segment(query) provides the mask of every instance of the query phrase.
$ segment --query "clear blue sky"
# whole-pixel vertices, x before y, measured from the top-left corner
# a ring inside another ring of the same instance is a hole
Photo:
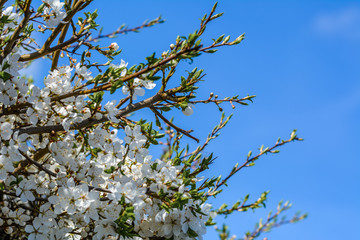
[[[243,162],[249,150],[255,150],[262,145],[271,146],[278,137],[286,138],[295,127],[304,141],[282,147],[280,154],[260,159],[255,166],[244,170],[230,181],[221,197],[212,202],[217,206],[225,201],[232,203],[250,193],[254,200],[264,191],[271,190],[266,209],[247,213],[237,213],[227,219],[232,233],[240,237],[255,224],[259,217],[266,217],[267,212],[275,208],[279,200],[290,200],[295,204],[289,215],[299,209],[309,213],[309,218],[303,222],[282,227],[264,235],[270,239],[285,240],[360,239],[360,207],[359,164],[360,76],[360,1],[254,1],[219,1],[219,11],[225,12],[224,16],[208,26],[206,36],[209,40],[224,33],[236,37],[245,31],[247,39],[236,47],[220,49],[216,54],[203,55],[191,64],[184,63],[181,69],[190,70],[196,66],[204,69],[207,74],[205,82],[201,84],[200,96],[207,97],[209,92],[213,91],[221,96],[228,96],[253,94],[258,96],[250,106],[237,108],[234,112],[229,106],[225,108],[227,114],[235,112],[231,122],[219,138],[210,145],[206,152],[213,152],[218,158],[208,175],[226,174],[236,162]],[[194,31],[198,26],[200,17],[211,9],[214,1],[109,1],[97,1],[90,8],[98,8],[99,16],[98,23],[104,26],[104,33],[110,32],[123,23],[133,26],[141,24],[145,19],[152,19],[161,14],[167,22],[137,34],[130,34],[116,38],[123,51],[118,60],[123,57],[131,65],[136,64],[154,51],[160,53],[168,48],[178,34],[185,35]],[[179,114],[176,120],[181,127],[194,129],[197,137],[204,139],[220,117],[215,106],[196,106],[194,114],[189,118]],[[212,229],[205,239],[217,239]]]

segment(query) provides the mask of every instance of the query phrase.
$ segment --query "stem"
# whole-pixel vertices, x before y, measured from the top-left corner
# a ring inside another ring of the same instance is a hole
[[[199,143],[200,140],[189,134],[190,131],[191,133],[191,130],[189,131],[184,130],[178,127],[172,123],[167,119],[158,111],[154,107],[150,107],[151,110],[167,124],[169,125],[177,131],[184,134],[185,135]]]
[[[9,0],[1,0],[0,3],[0,9],[2,9],[3,5]]]
[[[64,23],[60,23],[53,31],[39,51],[28,54],[22,55],[19,60],[20,61],[28,61],[36,59],[53,52],[73,43],[77,41],[80,37],[84,35],[82,32],[79,36],[74,35],[67,41],[56,46],[51,48],[50,46],[51,44],[56,38],[65,25],[68,25],[68,23],[77,12],[88,5],[89,5],[92,0],[86,1],[84,4],[84,0],[80,0],[75,4],[73,9],[70,12],[63,20]]]
[[[46,55],[54,52],[58,50],[60,50],[68,45],[77,41],[83,36],[87,33],[83,33],[80,35],[74,35],[68,40],[60,44],[53,47],[48,48],[44,50],[40,50],[35,52],[23,55],[19,58],[19,62],[24,62],[36,59],[42,57]]]
[[[38,168],[43,171],[52,176],[55,177],[57,176],[57,174],[51,171],[44,167],[39,163],[35,161],[29,157],[23,152],[20,149],[19,151],[26,159],[28,161],[32,164],[33,164]]]
[[[229,175],[219,183],[217,183],[215,187],[210,191],[206,194],[209,196],[213,195],[216,191],[219,188],[226,183],[229,178],[230,178],[240,170],[245,167],[248,167],[248,164],[255,161],[256,160],[263,155],[269,152],[271,152],[275,149],[283,145],[293,141],[296,140],[300,141],[304,139],[300,138],[296,137],[292,138],[282,141],[277,141],[277,143],[273,146],[262,151],[254,157],[250,158],[250,156],[248,156],[246,161],[241,166],[237,167],[231,171]]]
[[[57,67],[60,54],[60,50],[58,50],[53,53],[53,54],[51,70],[52,72]],[[64,27],[61,33],[58,41],[58,45],[62,43],[63,43],[63,42],[65,38],[69,27],[69,23],[67,23]]]
[[[28,21],[31,14],[30,9],[32,0],[26,0],[25,4],[24,13],[24,17],[22,21],[16,29],[12,35],[4,49],[3,53],[2,53],[0,58],[0,62],[2,62],[5,57],[11,52],[21,32],[25,27]]]

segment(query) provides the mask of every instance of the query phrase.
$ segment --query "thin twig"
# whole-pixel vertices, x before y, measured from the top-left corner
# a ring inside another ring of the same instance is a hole
[[[35,161],[29,157],[23,152],[20,149],[19,151],[26,159],[28,161],[32,164],[33,164],[38,168],[43,171],[52,176],[55,177],[57,176],[57,174],[48,169],[44,167],[39,163]]]
[[[150,106],[156,103],[156,102],[165,100],[168,96],[180,91],[185,87],[180,86],[168,90],[165,92],[159,92],[153,96],[149,98],[134,104],[129,104],[124,108],[120,110],[116,116],[118,119],[133,112]],[[31,127],[27,127],[14,130],[19,131],[19,135],[25,133],[30,134],[49,133],[53,131],[57,132],[60,131],[64,131],[63,125],[59,124],[60,125],[41,126]],[[82,122],[71,125],[70,130],[80,129],[84,128],[109,121],[108,117],[104,115],[101,119],[90,118],[82,121]]]
[[[108,34],[102,34],[104,35],[99,34],[98,36],[93,38],[88,38],[90,39],[86,40],[87,43],[96,41],[102,38],[109,38],[122,34],[126,34],[130,32],[138,32],[138,30],[149,27],[153,26],[156,24],[164,23],[160,16],[157,18],[148,22],[146,22],[139,26],[131,28],[126,28],[128,27],[122,28],[120,26],[120,28],[113,32]],[[70,48],[75,48],[75,50],[80,47],[81,44],[79,43],[80,44],[75,44],[68,47]]]
[[[56,50],[58,51],[53,52],[53,56],[52,60],[51,71],[53,71],[57,67],[60,54],[60,50]],[[63,28],[62,32],[61,33],[58,41],[58,45],[62,43],[63,43],[67,33],[69,26],[69,21]]]
[[[5,57],[11,52],[15,44],[18,39],[18,37],[23,29],[26,27],[28,21],[31,14],[30,10],[31,4],[31,0],[26,0],[25,3],[25,7],[24,11],[25,11],[23,20],[15,30],[4,49],[2,55],[1,53],[0,62],[2,62]]]
[[[86,32],[79,35],[73,35],[71,38],[64,42],[60,44],[53,47],[46,48],[45,50],[41,50],[31,53],[22,55],[19,59],[19,62],[24,62],[36,59],[52,53],[58,50],[61,50],[66,47],[70,44],[75,42],[79,40],[80,38],[86,34]]]
[[[191,131],[192,130],[188,131],[184,130],[178,127],[172,123],[167,119],[158,111],[153,107],[150,107],[151,110],[167,124],[169,125],[177,131],[196,141],[197,142],[201,141],[197,138],[189,134]]]
[[[240,170],[245,167],[248,167],[250,163],[254,162],[256,160],[263,155],[270,152],[271,153],[273,153],[273,150],[283,145],[291,142],[297,140],[297,141],[301,141],[304,139],[300,138],[298,138],[295,134],[294,136],[287,140],[277,141],[275,145],[262,151],[260,151],[260,153],[255,156],[250,158],[250,155],[248,155],[247,160],[240,166],[235,168],[231,171],[227,177],[220,182],[216,184],[217,185],[206,194],[209,196],[213,195],[216,191],[218,189],[227,182],[229,178],[230,178]]]

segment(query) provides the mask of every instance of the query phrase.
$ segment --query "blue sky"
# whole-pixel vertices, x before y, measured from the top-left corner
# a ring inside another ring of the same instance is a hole
[[[257,95],[252,105],[237,107],[235,111],[228,106],[224,108],[227,114],[234,112],[234,117],[221,136],[208,147],[207,153],[213,152],[218,158],[207,175],[226,175],[235,163],[244,161],[249,150],[254,151],[263,144],[267,146],[273,145],[278,137],[287,138],[293,129],[298,129],[298,134],[306,140],[285,146],[278,155],[264,157],[252,168],[245,169],[232,179],[222,195],[212,202],[216,207],[225,202],[232,203],[249,193],[254,201],[263,191],[271,190],[266,209],[247,213],[236,213],[226,220],[232,233],[240,237],[255,224],[260,217],[266,217],[268,211],[275,209],[279,200],[290,200],[294,204],[288,215],[300,210],[309,213],[309,218],[302,222],[282,227],[262,236],[278,240],[360,239],[359,217],[360,211],[359,164],[360,76],[360,2],[356,1],[229,1],[219,1],[219,12],[225,12],[224,16],[208,26],[205,36],[205,42],[222,34],[229,34],[234,37],[246,32],[246,39],[238,46],[220,49],[216,54],[203,55],[191,64],[183,63],[181,70],[190,70],[195,67],[204,68],[207,75],[198,93],[205,99],[212,91],[220,96],[247,95]],[[98,9],[99,14],[98,23],[104,26],[104,33],[112,31],[123,23],[133,26],[141,24],[146,19],[152,19],[162,15],[166,22],[137,34],[129,34],[108,42],[117,41],[123,51],[117,60],[124,59],[131,65],[138,63],[153,52],[162,53],[174,41],[177,35],[186,35],[196,29],[202,16],[211,9],[214,1],[122,1],[94,1],[91,9]],[[218,122],[220,115],[215,106],[195,106],[195,113],[189,117],[178,114],[176,120],[181,127],[195,129],[194,136],[204,139],[213,126]],[[205,239],[217,239],[212,229]],[[39,74],[46,70],[37,65]],[[139,117],[149,116],[148,111]]]

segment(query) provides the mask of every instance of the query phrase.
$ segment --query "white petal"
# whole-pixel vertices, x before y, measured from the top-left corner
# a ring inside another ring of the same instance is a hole
[[[182,111],[184,115],[188,116],[192,115],[194,111],[193,112],[192,104],[188,104],[188,106]]]
[[[27,233],[30,233],[34,231],[34,227],[31,225],[26,225],[25,230]]]
[[[134,90],[134,95],[143,96],[144,96],[145,92],[145,90],[144,89],[140,87],[136,87]]]
[[[29,201],[34,201],[35,199],[35,198],[32,192],[30,191],[25,191],[24,193],[26,197]]]

